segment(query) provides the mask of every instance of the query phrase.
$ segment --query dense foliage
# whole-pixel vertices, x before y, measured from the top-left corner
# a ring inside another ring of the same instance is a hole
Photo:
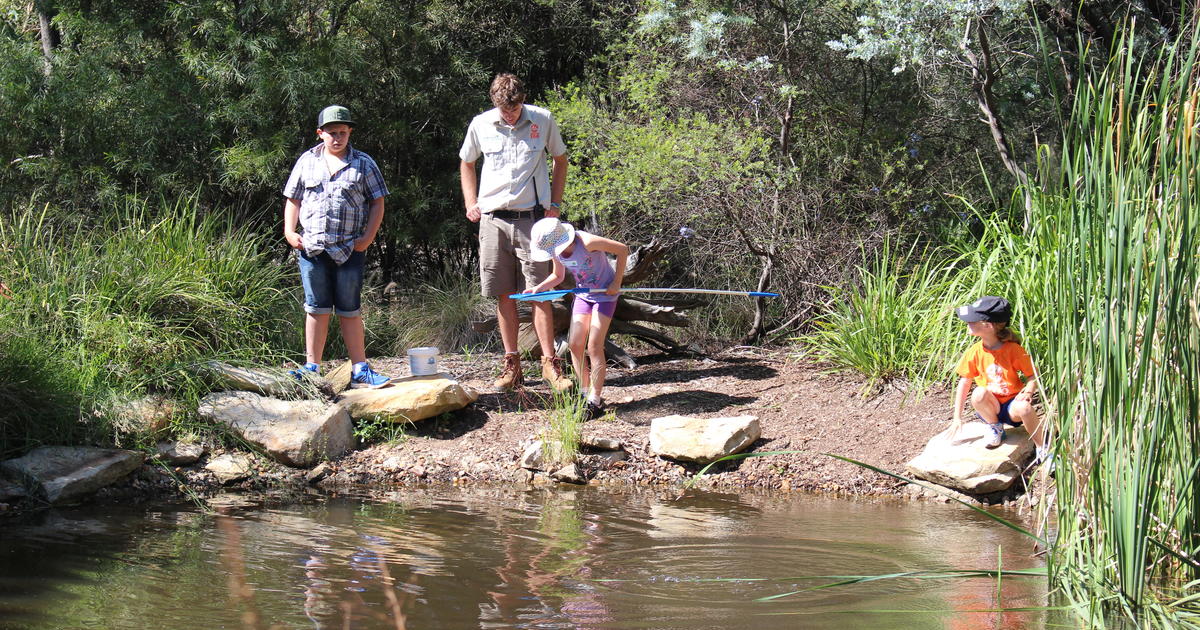
[[[715,3],[546,1],[520,2],[350,0],[331,4],[308,0],[169,3],[68,0],[25,2],[0,3],[0,111],[10,127],[0,140],[0,203],[7,207],[33,199],[94,219],[130,195],[195,193],[202,207],[269,232],[278,228],[279,188],[297,152],[313,144],[314,113],[331,101],[349,106],[360,121],[354,142],[380,162],[392,191],[376,258],[383,279],[406,283],[473,269],[473,227],[463,220],[457,187],[456,150],[469,117],[486,107],[486,85],[495,71],[512,70],[527,78],[534,100],[550,103],[563,119],[573,163],[568,201],[576,218],[598,216],[602,229],[637,243],[687,226],[700,237],[674,257],[668,280],[733,285],[790,278],[788,298],[771,317],[772,324],[807,321],[825,296],[817,286],[842,282],[861,241],[878,242],[883,233],[903,229],[909,238],[957,221],[955,195],[982,201],[1013,186],[987,127],[979,123],[965,49],[953,46],[966,23],[991,34],[995,109],[1008,135],[1014,165],[1029,166],[1033,134],[1052,143],[1056,133],[1051,94],[1073,78],[1075,63],[1038,63],[1038,41],[1053,42],[1052,55],[1074,56],[1080,36],[1102,57],[1124,3],[1088,2],[1074,15],[1052,2],[851,2]],[[1179,16],[1148,2],[1127,7],[1144,21],[1147,43],[1177,27]],[[922,29],[905,31],[888,26],[905,10],[921,16]],[[999,191],[986,187],[980,174],[989,172]]]

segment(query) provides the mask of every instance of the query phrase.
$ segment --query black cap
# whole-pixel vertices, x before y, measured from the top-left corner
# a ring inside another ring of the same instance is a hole
[[[1007,323],[1011,320],[1012,311],[1009,302],[1003,298],[995,296],[984,296],[971,304],[959,307],[955,310],[959,318],[966,322],[976,322]]]

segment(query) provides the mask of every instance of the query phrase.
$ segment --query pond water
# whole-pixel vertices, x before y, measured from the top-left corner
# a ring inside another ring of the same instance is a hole
[[[1002,610],[1045,606],[1045,582],[1037,578],[952,578],[883,580],[811,590],[845,576],[951,569],[1040,567],[1028,539],[959,505],[690,492],[681,498],[674,491],[541,488],[428,487],[350,496],[317,495],[288,503],[249,503],[225,496],[218,516],[188,505],[59,509],[0,524],[0,628],[44,629],[105,628],[697,628],[982,629],[1047,627],[1047,612]],[[766,602],[757,599],[803,591]]]

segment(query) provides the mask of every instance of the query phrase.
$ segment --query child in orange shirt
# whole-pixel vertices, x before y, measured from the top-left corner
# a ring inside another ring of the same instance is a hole
[[[985,296],[971,304],[957,308],[956,314],[968,324],[968,333],[981,339],[967,350],[957,367],[959,377],[950,435],[954,437],[962,423],[961,413],[970,391],[971,404],[977,415],[991,431],[984,446],[991,448],[999,446],[1005,438],[1004,424],[1015,426],[1024,425],[1036,446],[1038,462],[1045,460],[1047,452],[1036,412],[1032,405],[1032,397],[1037,388],[1036,376],[1030,357],[1021,345],[1018,336],[1007,327],[1011,319],[1011,307],[1006,299],[994,296]],[[972,380],[976,386],[971,393]]]

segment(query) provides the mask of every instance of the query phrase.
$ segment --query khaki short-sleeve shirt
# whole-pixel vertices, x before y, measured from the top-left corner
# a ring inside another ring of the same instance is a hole
[[[486,213],[502,209],[528,209],[535,205],[535,187],[537,200],[544,208],[549,206],[551,195],[546,153],[555,157],[564,155],[566,150],[556,121],[547,109],[525,104],[520,118],[515,125],[510,126],[502,121],[498,108],[477,115],[471,122],[459,153],[460,160],[473,163],[483,156],[478,202],[481,212]]]

